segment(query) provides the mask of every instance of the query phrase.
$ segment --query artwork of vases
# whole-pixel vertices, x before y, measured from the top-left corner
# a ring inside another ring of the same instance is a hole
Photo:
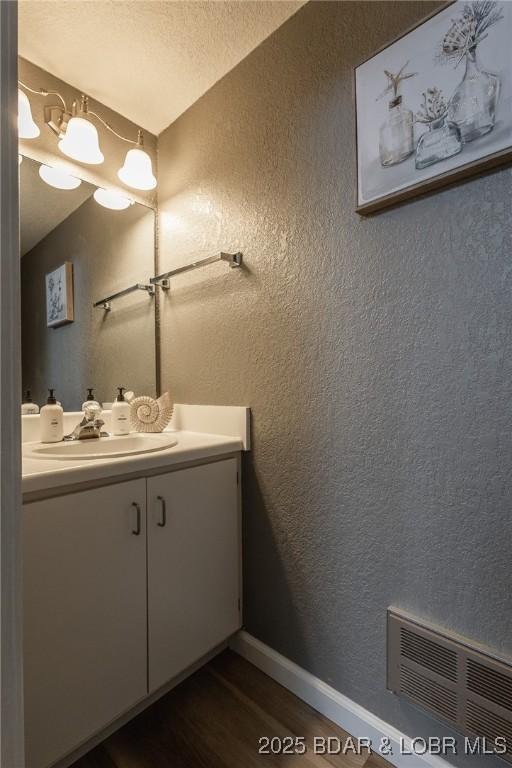
[[[404,64],[397,74],[383,70],[389,84],[381,96],[391,92],[393,97],[389,104],[389,113],[379,132],[379,154],[382,167],[398,164],[415,152],[415,169],[421,169],[451,157],[461,151],[462,145],[488,133],[493,129],[495,122],[496,106],[499,94],[499,78],[495,75],[481,70],[477,60],[477,47],[479,41],[490,27],[502,18],[493,0],[478,0],[465,6],[460,18],[454,19],[442,42],[439,58],[457,65],[464,59],[466,65],[463,78],[453,94],[448,105],[437,86],[430,88],[422,94],[423,100],[415,121],[427,125],[429,131],[422,134],[416,146],[414,142],[414,116],[412,111],[404,106],[399,91],[401,82],[417,74],[404,72],[409,63]]]
[[[395,195],[403,200],[403,189],[412,188],[415,194],[425,180],[440,177],[435,186],[445,186],[447,177],[463,166],[483,164],[487,156],[499,154],[512,153],[512,64],[510,42],[512,38],[512,3],[501,0],[456,0],[356,68],[356,97],[359,210],[365,207],[376,209],[375,201],[382,199],[384,206]],[[384,90],[379,94],[377,89],[380,82]]]

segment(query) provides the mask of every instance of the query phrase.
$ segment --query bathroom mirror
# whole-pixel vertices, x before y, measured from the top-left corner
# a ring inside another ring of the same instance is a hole
[[[109,310],[93,304],[137,284],[146,285],[155,273],[155,213],[151,208],[135,203],[120,211],[104,207],[95,200],[96,187],[82,180],[74,189],[57,189],[42,179],[49,174],[40,163],[24,157],[20,166],[20,227],[22,330],[22,378],[24,391],[30,389],[34,402],[42,406],[46,401],[48,388],[52,387],[66,411],[79,410],[90,386],[101,403],[111,403],[120,385],[139,394],[156,395],[155,297],[145,290],[137,289],[111,301]],[[49,176],[52,183],[61,182]]]

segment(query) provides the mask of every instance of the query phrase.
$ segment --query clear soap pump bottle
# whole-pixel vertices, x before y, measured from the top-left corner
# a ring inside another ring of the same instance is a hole
[[[124,396],[125,387],[119,387],[117,397],[112,406],[111,425],[113,435],[125,435],[130,433],[130,406]]]
[[[40,417],[40,438],[42,443],[48,443],[59,442],[63,440],[63,410],[55,398],[53,389],[49,389],[49,396],[46,405],[41,408]]]
[[[89,409],[93,408],[94,409],[101,413],[102,409],[101,405],[96,399],[94,395],[94,388],[88,388],[87,391],[88,393],[86,399],[82,405],[82,411],[85,411],[86,408]]]

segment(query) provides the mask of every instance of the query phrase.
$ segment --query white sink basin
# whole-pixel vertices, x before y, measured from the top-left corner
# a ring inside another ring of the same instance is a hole
[[[115,458],[132,455],[143,454],[167,449],[174,446],[178,442],[171,433],[132,433],[128,435],[107,437],[47,444],[37,442],[24,444],[23,453],[25,457],[30,458],[71,460],[76,459],[96,459]]]

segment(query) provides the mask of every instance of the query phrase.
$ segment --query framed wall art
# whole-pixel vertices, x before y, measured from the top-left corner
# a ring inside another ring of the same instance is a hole
[[[357,155],[357,212],[369,213],[512,161],[512,2],[488,0],[455,0],[355,68],[355,96]]]
[[[71,262],[66,262],[46,275],[46,303],[47,327],[56,327],[74,321],[73,272],[73,266]]]

